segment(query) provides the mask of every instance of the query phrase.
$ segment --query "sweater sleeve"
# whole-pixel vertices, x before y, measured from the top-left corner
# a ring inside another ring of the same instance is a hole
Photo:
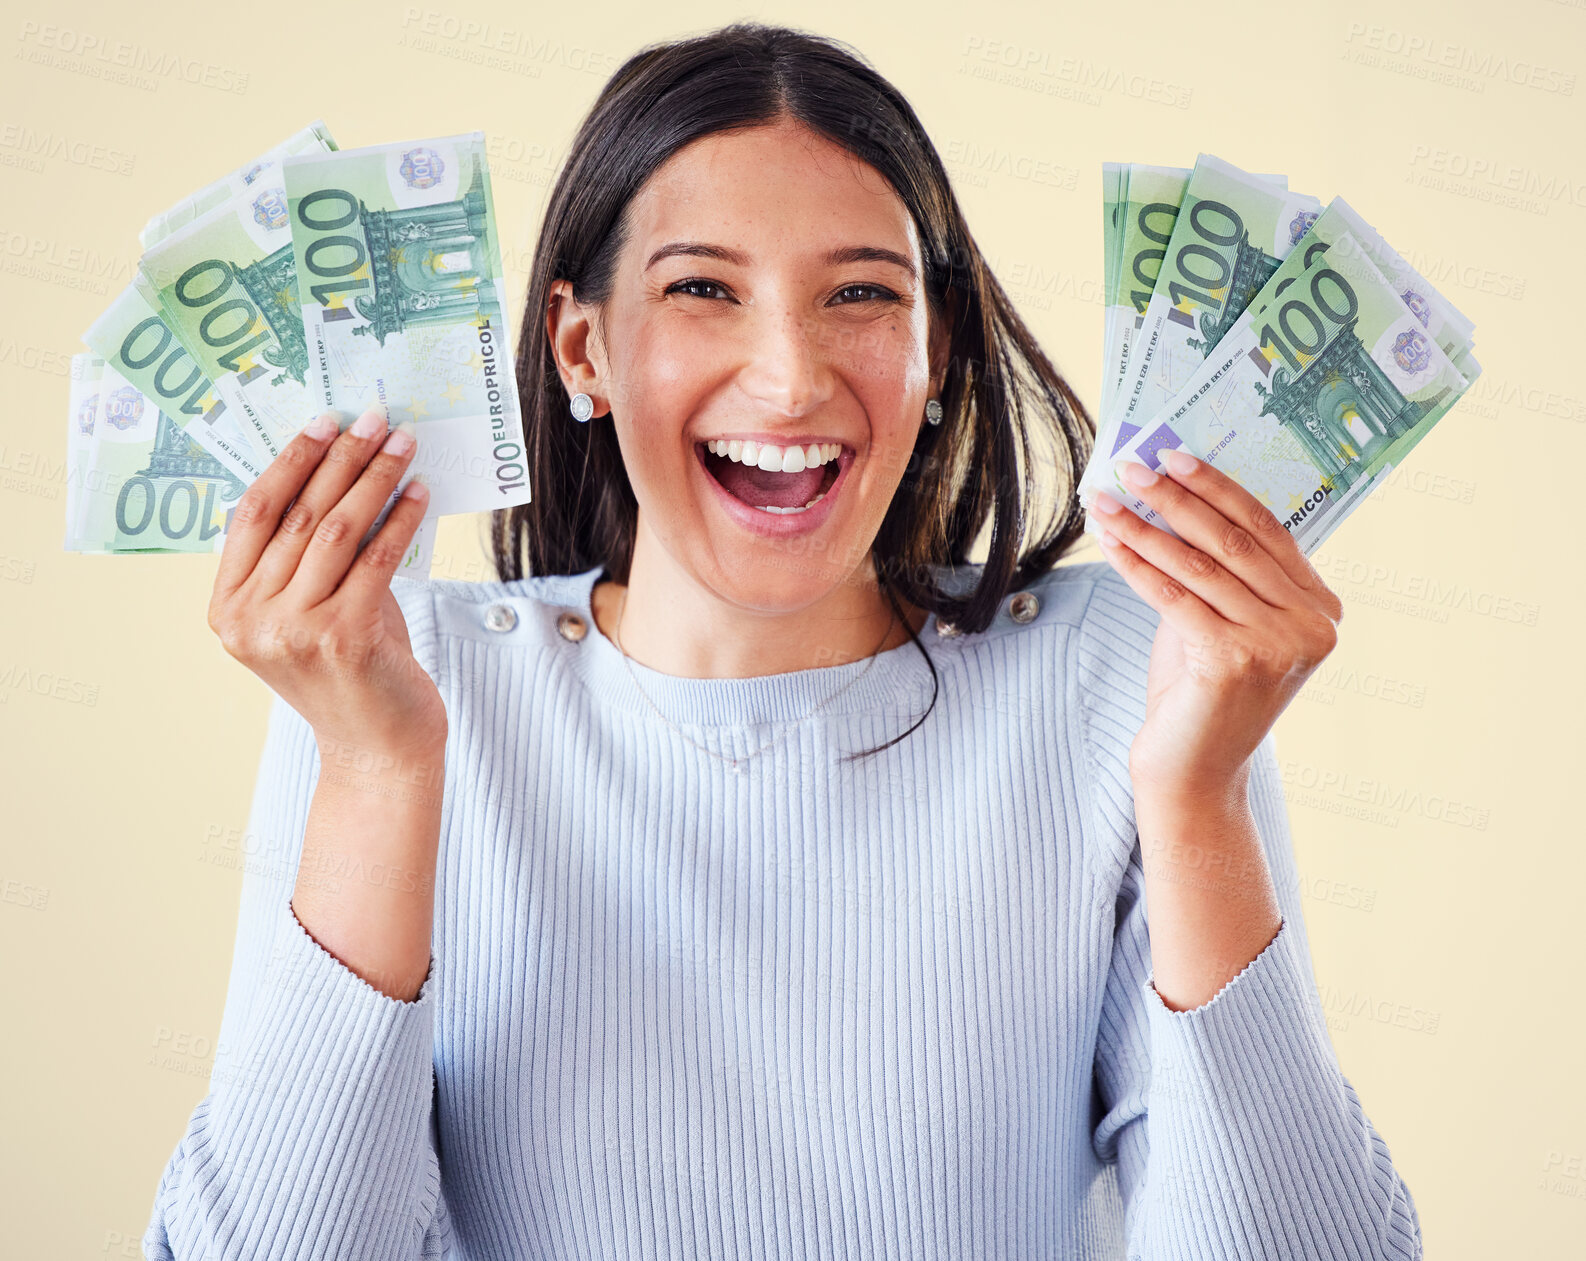
[[[435,960],[413,1001],[395,1000],[372,987],[323,948],[300,924],[291,906],[307,816],[319,770],[317,748],[309,725],[278,698],[273,705],[243,848],[247,858],[230,979],[208,1092],[195,1107],[159,1181],[142,1249],[150,1261],[196,1261],[200,1258],[412,1258],[449,1256],[451,1229],[440,1176],[434,1108],[433,1029]]]
[[[1104,1114],[1093,1135],[1098,1155],[1115,1155],[1125,1208],[1128,1256],[1159,1261],[1224,1258],[1419,1259],[1423,1248],[1413,1199],[1338,1062],[1330,1040],[1309,957],[1287,815],[1271,734],[1253,756],[1250,800],[1280,900],[1282,922],[1273,940],[1207,1003],[1184,1012],[1169,1009],[1154,988],[1138,837],[1117,896],[1114,945],[1095,1071]]]
[[[1099,1158],[1115,1162],[1124,1207],[1128,1257],[1158,1261],[1283,1258],[1413,1261],[1423,1255],[1415,1202],[1336,1059],[1313,972],[1287,809],[1273,734],[1265,736],[1252,758],[1248,800],[1277,893],[1282,921],[1272,941],[1206,1004],[1176,1013],[1157,994],[1152,973],[1142,859],[1128,768],[1129,749],[1145,717],[1146,678],[1159,617],[1105,561],[1100,563],[1074,647],[1071,692],[1084,730],[1083,783],[1091,800],[1096,853],[1106,856],[1098,910],[1112,931],[1111,961],[1104,985],[1093,1076],[1097,1100],[1091,1144]]]

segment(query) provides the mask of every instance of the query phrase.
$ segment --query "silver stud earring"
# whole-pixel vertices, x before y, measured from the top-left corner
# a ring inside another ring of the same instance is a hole
[[[926,402],[925,415],[927,422],[933,425],[938,425],[942,422],[943,410],[941,402],[936,399],[931,399]]]
[[[587,393],[579,392],[572,397],[570,405],[571,414],[580,423],[588,423],[593,413],[593,403],[591,398]]]

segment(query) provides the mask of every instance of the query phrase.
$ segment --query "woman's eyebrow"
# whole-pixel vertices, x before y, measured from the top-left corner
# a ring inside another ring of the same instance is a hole
[[[644,268],[646,272],[657,263],[671,256],[688,256],[714,259],[741,267],[749,267],[751,260],[747,254],[729,247],[700,242],[672,242],[659,248],[649,257]],[[874,246],[846,246],[834,248],[826,255],[825,262],[830,265],[854,262],[879,262],[895,265],[906,271],[912,280],[918,275],[912,261],[905,255],[887,248]]]

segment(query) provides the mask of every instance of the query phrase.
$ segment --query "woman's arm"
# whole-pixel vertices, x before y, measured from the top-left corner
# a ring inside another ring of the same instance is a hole
[[[1143,713],[1131,722],[1116,706],[1091,728],[1111,744],[1098,760],[1114,772],[1127,763],[1133,841],[1116,906],[1117,938],[1098,1053],[1098,1081],[1108,1112],[1094,1135],[1098,1154],[1116,1147],[1135,1250],[1155,1257],[1417,1257],[1422,1249],[1413,1201],[1334,1057],[1306,952],[1287,819],[1271,736],[1273,723],[1336,643],[1343,607],[1276,516],[1229,476],[1184,451],[1160,452],[1166,476],[1129,461],[1121,475],[1169,529],[1163,530],[1101,494],[1103,555],[1139,600],[1114,599],[1115,581],[1099,581],[1091,602],[1129,627],[1115,651],[1134,660],[1130,692],[1145,691]],[[1151,646],[1143,672],[1137,644],[1149,627]]]
[[[1413,1199],[1335,1058],[1312,968],[1290,826],[1273,736],[1268,732],[1251,755],[1243,805],[1260,847],[1252,853],[1240,826],[1225,834],[1209,815],[1207,830],[1192,838],[1152,836],[1149,803],[1142,817],[1128,762],[1146,712],[1146,678],[1161,619],[1114,571],[1100,571],[1071,655],[1085,756],[1082,783],[1095,824],[1091,839],[1108,872],[1103,913],[1111,915],[1112,957],[1101,1006],[1094,1070],[1100,1113],[1091,1141],[1098,1158],[1116,1162],[1131,1258],[1418,1258],[1421,1234]],[[1214,938],[1219,905],[1239,921],[1241,900],[1258,909],[1275,896],[1281,927],[1242,959],[1243,947],[1198,949],[1199,935],[1182,931],[1199,918]],[[1170,985],[1152,961],[1177,948],[1178,982]],[[1158,932],[1158,909],[1179,917],[1180,936]],[[1147,847],[1158,864],[1148,876]]]
[[[429,973],[436,868],[445,767],[445,743],[397,754],[328,740],[318,744],[319,780],[307,819],[297,880],[290,903],[298,921],[326,950],[380,992],[404,1002],[414,999]]]
[[[1276,891],[1283,923],[1271,941],[1224,985],[1205,978],[1214,996],[1193,1008],[1175,1011],[1156,991],[1152,969],[1154,942],[1147,915],[1147,882],[1138,847],[1134,850],[1119,891],[1113,953],[1097,1050],[1096,1077],[1105,1112],[1092,1138],[1099,1156],[1117,1159],[1131,1257],[1158,1259],[1365,1258],[1413,1261],[1423,1255],[1415,1201],[1336,1059],[1312,971],[1300,903],[1300,889],[1273,742],[1269,735],[1253,756],[1249,806]]]
[[[367,545],[360,546],[413,454],[413,440],[372,411],[342,434],[329,414],[294,438],[242,497],[233,516],[207,616],[226,649],[278,694],[255,793],[232,974],[209,1092],[198,1104],[162,1176],[144,1246],[150,1257],[407,1258],[442,1254],[449,1229],[434,1138],[432,917],[447,725],[440,689],[416,653],[433,656],[433,602],[423,584],[390,584],[422,513],[422,497],[400,496]]]
[[[1180,1012],[1201,1007],[1266,948],[1280,930],[1282,914],[1261,844],[1258,825],[1247,802],[1248,774],[1242,776],[1232,799],[1176,800],[1134,796],[1146,898],[1152,908],[1151,953],[1155,991],[1169,1009]]]
[[[143,1247],[153,1261],[232,1257],[392,1259],[447,1255],[451,1223],[441,1188],[432,1112],[434,975],[426,939],[425,972],[411,1002],[390,996],[324,948],[293,913],[294,888],[326,903],[339,896],[358,902],[396,897],[377,850],[356,857],[348,844],[322,848],[323,863],[311,861],[304,837],[324,801],[339,803],[345,788],[322,794],[332,770],[307,723],[282,701],[275,701],[247,829],[245,870],[232,968],[209,1091],[194,1109],[160,1180]],[[360,966],[372,976],[402,968],[411,943],[395,933],[389,943],[354,941]],[[403,601],[416,623],[430,602],[428,593],[416,585]],[[384,813],[370,810],[363,819],[371,824]]]

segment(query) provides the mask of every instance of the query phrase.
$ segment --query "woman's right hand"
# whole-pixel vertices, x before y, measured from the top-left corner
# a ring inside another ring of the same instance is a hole
[[[357,549],[412,457],[416,442],[406,429],[390,430],[380,410],[371,410],[340,435],[333,412],[324,414],[295,437],[240,498],[234,510],[208,610],[208,622],[228,653],[254,672],[308,722],[322,747],[352,748],[388,756],[428,755],[444,746],[447,729],[446,707],[434,682],[414,658],[404,618],[389,584],[422,518],[428,489],[412,480],[363,551]]]

